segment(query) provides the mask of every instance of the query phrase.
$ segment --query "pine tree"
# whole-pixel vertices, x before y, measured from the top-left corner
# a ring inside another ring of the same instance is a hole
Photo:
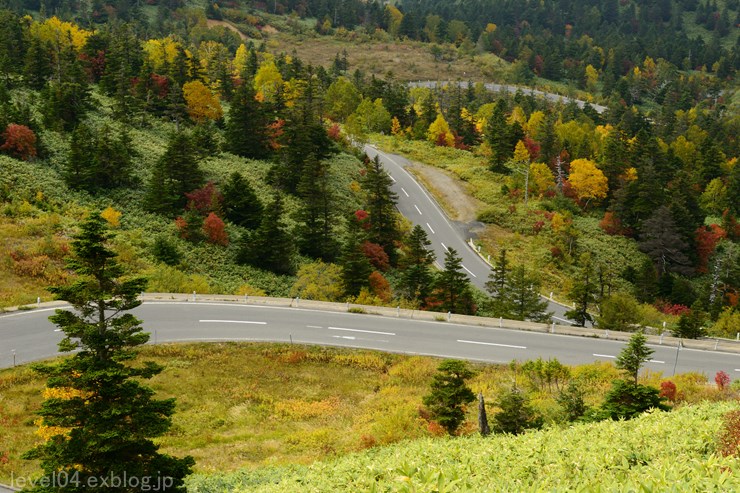
[[[536,276],[530,275],[522,265],[513,269],[512,274],[509,279],[509,290],[510,310],[511,318],[518,320],[529,320],[537,322],[548,323],[551,319],[551,313],[547,313],[548,302],[539,296],[540,280]]]
[[[165,152],[155,165],[145,198],[145,206],[149,211],[165,214],[173,214],[178,210],[183,208],[186,203],[185,193],[192,191],[201,186],[204,181],[203,173],[200,168],[197,159],[197,151],[189,135],[182,132],[172,135]]]
[[[466,362],[455,360],[445,360],[440,364],[431,384],[430,393],[423,397],[423,404],[428,407],[432,415],[440,425],[444,427],[453,436],[465,419],[464,405],[475,400],[475,396],[471,389],[466,385],[466,381],[474,376],[475,372],[469,369]]]
[[[222,188],[225,218],[233,223],[248,229],[256,229],[261,223],[263,211],[263,206],[249,182],[238,172],[234,171]]]
[[[627,344],[620,353],[616,361],[616,367],[621,370],[625,371],[628,376],[632,379],[635,385],[637,385],[639,372],[641,367],[645,362],[649,361],[654,351],[647,346],[647,338],[642,331],[634,333]]]
[[[575,302],[575,307],[565,313],[565,316],[574,320],[578,326],[585,326],[587,321],[592,322],[593,318],[588,311],[590,306],[596,303],[597,286],[593,279],[594,275],[590,255],[585,253],[581,258],[580,265],[581,263],[580,273],[568,295],[569,299]]]
[[[284,211],[283,199],[281,194],[277,194],[274,200],[268,207],[269,214],[263,214],[261,223],[258,229],[246,237],[242,243],[238,255],[238,262],[244,263],[280,274],[291,274],[295,273],[294,256],[294,246],[293,239],[283,221]]]
[[[538,415],[530,405],[528,397],[519,389],[515,387],[509,391],[504,391],[497,400],[496,404],[501,410],[493,416],[493,430],[498,433],[507,433],[515,435],[523,433],[528,429],[538,429],[542,427],[543,423],[542,417]]]
[[[490,308],[495,316],[508,317],[511,303],[507,287],[509,267],[509,264],[506,258],[507,249],[502,249],[485,285],[486,289],[491,296],[491,304]]]
[[[642,231],[639,248],[652,259],[660,278],[672,272],[688,275],[694,272],[686,252],[688,246],[679,233],[677,226],[667,206],[661,206],[653,213],[651,217],[642,224]]]
[[[421,226],[416,225],[408,236],[406,243],[406,254],[403,260],[403,270],[401,276],[401,284],[404,294],[408,299],[424,302],[429,295],[431,291],[434,278],[431,267],[435,259],[435,253],[429,248],[431,245],[426,233]]]
[[[267,118],[263,107],[255,98],[255,92],[251,79],[243,82],[234,95],[228,115],[225,132],[226,144],[228,150],[233,153],[250,159],[263,159],[268,156],[270,152],[267,135]]]
[[[391,188],[393,183],[389,175],[384,169],[377,156],[366,164],[365,175],[362,179],[361,184],[366,195],[365,203],[365,209],[370,215],[370,225],[369,240],[382,246],[387,255],[392,266],[397,265],[398,255],[396,248],[396,242],[401,239],[396,220],[396,203],[398,196]]]
[[[65,336],[59,345],[60,351],[77,353],[59,363],[36,365],[34,369],[47,377],[47,388],[64,392],[72,397],[50,397],[43,403],[39,413],[43,426],[60,431],[55,436],[26,453],[24,458],[39,460],[46,480],[60,477],[61,472],[85,486],[90,477],[96,480],[127,477],[147,478],[153,485],[159,478],[172,483],[161,491],[184,492],[183,478],[190,473],[194,461],[191,457],[177,458],[159,453],[153,438],[164,435],[170,427],[175,405],[175,399],[153,400],[154,391],[142,384],[142,380],[149,379],[162,371],[162,367],[151,362],[136,367],[131,364],[136,355],[136,348],[146,343],[149,337],[141,328],[141,322],[128,312],[141,304],[137,296],[144,290],[146,282],[143,278],[126,278],[123,267],[115,261],[115,255],[107,246],[110,236],[104,219],[97,212],[86,220],[72,243],[73,255],[67,265],[79,276],[73,284],[49,289],[57,298],[69,302],[75,310],[57,310],[50,320],[61,328]],[[76,488],[39,486],[32,491],[71,491]],[[127,487],[101,487],[98,491],[114,492],[132,491]]]
[[[447,312],[466,314],[474,314],[475,311],[469,279],[462,268],[462,260],[457,254],[456,250],[449,247],[445,255],[444,270],[438,273],[434,285],[434,292],[432,296],[439,305],[437,309]]]

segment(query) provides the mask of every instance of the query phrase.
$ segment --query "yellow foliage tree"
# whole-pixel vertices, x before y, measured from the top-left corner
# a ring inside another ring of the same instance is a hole
[[[279,92],[283,88],[284,80],[273,60],[265,60],[260,66],[254,78],[254,88],[261,100],[269,102],[273,102]]]
[[[232,63],[233,69],[233,75],[237,77],[241,76],[246,70],[248,58],[248,51],[245,45],[241,44],[237,49]]]
[[[143,49],[145,56],[150,65],[155,72],[160,72],[166,65],[170,65],[174,63],[180,43],[171,36],[159,39],[151,39],[144,42]]]
[[[201,81],[196,80],[188,82],[183,85],[183,95],[187,105],[187,111],[192,120],[199,124],[204,123],[209,120],[214,121],[220,119],[223,115],[223,111],[217,96],[212,93]]]
[[[391,126],[391,131],[392,135],[397,136],[401,135],[403,131],[400,123],[397,117],[394,116],[392,119]]]
[[[548,166],[544,163],[532,163],[530,166],[530,186],[533,190],[533,192],[541,195],[554,186],[554,177],[552,172]]]
[[[388,30],[389,34],[393,37],[397,36],[404,16],[399,9],[394,6],[389,4],[386,7],[387,18],[389,19],[388,26]]]
[[[429,127],[427,133],[427,139],[431,142],[438,144],[443,141],[446,146],[450,147],[454,146],[454,137],[449,128],[448,124],[440,112],[435,120]]]
[[[576,159],[571,162],[569,181],[578,198],[585,201],[586,208],[591,200],[599,200],[606,197],[608,189],[608,181],[606,177],[593,161],[588,159]]]
[[[589,89],[593,90],[596,86],[598,79],[599,75],[597,70],[590,64],[588,64],[585,69],[585,74],[586,84]]]
[[[79,52],[84,46],[88,38],[93,33],[80,28],[73,23],[62,21],[55,16],[41,22],[33,22],[30,27],[30,34],[36,38],[62,50],[72,47],[74,50]]]
[[[527,123],[524,127],[525,131],[536,140],[541,140],[543,136],[543,132],[542,131],[545,120],[545,115],[543,111],[533,111]]]
[[[530,159],[530,155],[523,141],[519,140],[516,144],[513,157],[514,161],[521,163],[528,163]]]
[[[507,119],[507,123],[510,125],[517,122],[523,127],[527,124],[527,120],[526,115],[523,109],[519,106],[515,106],[512,111],[510,115]]]

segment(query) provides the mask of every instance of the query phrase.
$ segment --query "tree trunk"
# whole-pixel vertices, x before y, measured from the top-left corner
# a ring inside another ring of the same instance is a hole
[[[482,436],[486,436],[490,434],[490,430],[486,412],[485,408],[485,404],[482,392],[479,392],[478,397],[479,402],[478,405],[479,411],[478,416],[479,426],[479,430]]]

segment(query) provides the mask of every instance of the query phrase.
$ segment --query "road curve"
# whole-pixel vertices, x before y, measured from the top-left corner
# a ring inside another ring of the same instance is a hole
[[[499,363],[507,363],[514,359],[521,361],[538,358],[557,358],[563,363],[578,364],[600,361],[613,361],[626,343],[610,340],[453,324],[444,322],[423,321],[338,312],[326,312],[296,308],[213,302],[145,302],[133,312],[143,320],[145,329],[152,335],[150,343],[213,341],[271,341],[371,349],[389,352],[427,355]],[[54,308],[17,312],[0,316],[0,368],[13,366],[13,349],[17,365],[57,355],[57,344],[62,336],[48,320]],[[740,355],[727,353],[654,346],[655,353],[646,367],[670,377],[675,363],[677,372],[697,371],[710,376],[721,370],[734,377],[740,377]]]
[[[370,145],[364,145],[364,151],[372,160],[377,156],[393,181],[392,189],[398,196],[397,207],[400,213],[416,225],[420,225],[424,229],[428,236],[437,259],[437,267],[442,269],[446,248],[454,248],[462,259],[462,265],[472,283],[485,292],[485,284],[491,271],[490,266],[466,243],[470,236],[467,225],[451,221],[425,189],[405,169],[410,163],[407,159],[401,156],[384,152]],[[548,301],[548,311],[553,312],[553,318],[562,323],[572,323],[563,315],[568,308]]]

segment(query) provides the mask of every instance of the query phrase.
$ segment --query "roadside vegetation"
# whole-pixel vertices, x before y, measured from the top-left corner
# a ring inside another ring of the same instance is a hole
[[[162,453],[195,458],[194,470],[200,474],[232,471],[244,467],[252,470],[266,466],[310,463],[372,448],[371,455],[396,453],[379,447],[401,441],[449,435],[422,403],[441,361],[433,358],[404,356],[367,351],[278,344],[217,343],[143,346],[132,365],[149,360],[165,369],[146,383],[156,391],[157,399],[177,398],[170,431],[157,440]],[[466,381],[469,388],[484,395],[490,422],[501,409],[499,400],[517,386],[550,435],[573,436],[583,433],[582,428],[564,429],[588,409],[598,409],[620,372],[608,362],[571,367],[552,361],[534,361],[503,365],[469,365],[477,374]],[[0,482],[8,482],[11,470],[17,475],[36,472],[37,463],[20,459],[20,455],[43,440],[38,431],[36,411],[41,407],[45,380],[26,366],[0,371]],[[670,377],[651,372],[642,372],[638,383],[662,390],[674,410],[659,419],[670,429],[671,415],[695,416],[698,421],[681,429],[696,429],[696,439],[706,440],[703,450],[712,450],[717,418],[727,405],[695,411],[693,405],[707,401],[730,401],[737,398],[738,385],[719,385],[700,374],[684,374]],[[477,404],[464,405],[464,421],[457,432],[462,436],[477,435]],[[581,411],[558,402],[573,402],[571,386],[580,387]],[[458,442],[440,441],[440,447],[466,447],[471,437]],[[413,449],[430,445],[429,441],[408,444]],[[654,439],[665,447],[671,448],[674,441]],[[615,424],[604,425],[615,432],[621,424]],[[228,484],[246,475],[237,472]],[[715,416],[702,424],[699,416]],[[257,477],[272,474],[267,470],[257,473]],[[490,444],[495,450],[497,441]]]

